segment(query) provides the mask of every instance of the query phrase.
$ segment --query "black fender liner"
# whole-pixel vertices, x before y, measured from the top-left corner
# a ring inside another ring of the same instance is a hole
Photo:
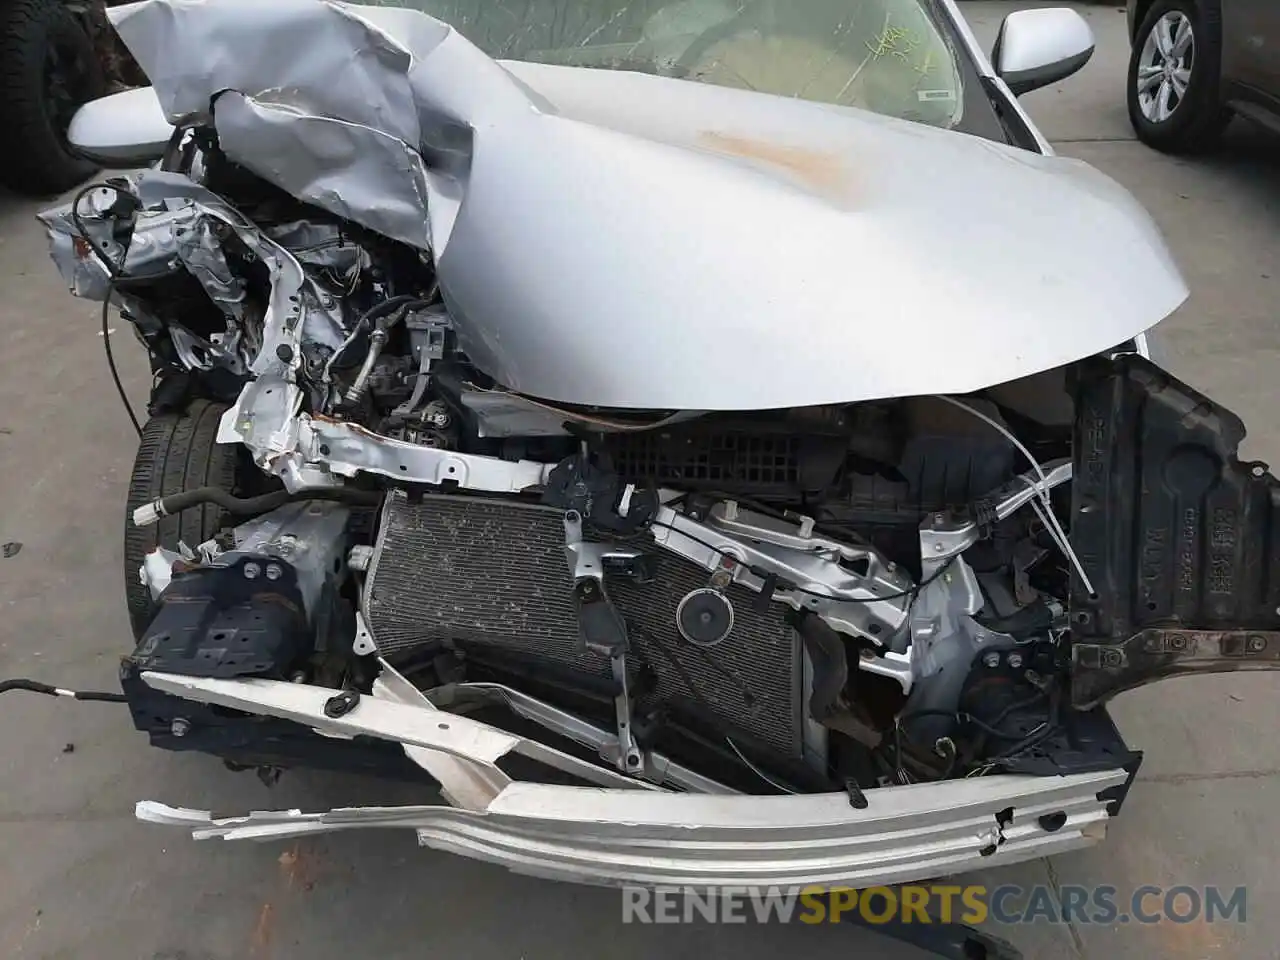
[[[1074,576],[1070,604],[1073,705],[1085,709],[1121,691],[1170,676],[1252,669],[1280,669],[1280,483],[1265,463],[1240,461],[1237,452],[1246,432],[1240,418],[1137,354],[1087,360],[1077,367],[1071,541],[1094,588],[1093,594]]]

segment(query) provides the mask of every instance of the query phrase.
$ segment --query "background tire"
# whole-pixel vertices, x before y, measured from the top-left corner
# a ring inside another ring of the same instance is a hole
[[[1190,153],[1210,149],[1216,142],[1232,116],[1220,99],[1222,28],[1219,0],[1154,0],[1135,32],[1127,76],[1127,102],[1130,121],[1139,139],[1153,148],[1170,153]],[[1179,14],[1186,18],[1192,34],[1192,56],[1186,60],[1190,74],[1183,94],[1177,98],[1167,118],[1161,120],[1147,116],[1139,90],[1140,70],[1150,65],[1154,32],[1161,22]]]
[[[144,426],[128,491],[124,541],[124,569],[127,604],[135,639],[140,636],[150,617],[152,603],[149,589],[140,583],[138,571],[147,553],[159,546],[175,550],[180,540],[193,548],[215,535],[228,521],[220,507],[209,504],[165,518],[147,528],[134,527],[131,517],[134,509],[149,501],[193,488],[213,485],[235,491],[240,447],[215,442],[221,416],[228,406],[197,399],[183,412],[152,417]]]
[[[96,172],[93,164],[72,154],[64,138],[72,113],[80,105],[107,93],[106,77],[87,31],[62,0],[0,0],[0,129],[4,136],[4,146],[0,148],[0,182],[18,192],[33,195],[50,195],[69,189]]]

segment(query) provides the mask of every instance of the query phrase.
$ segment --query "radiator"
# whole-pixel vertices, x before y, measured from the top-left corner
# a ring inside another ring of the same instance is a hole
[[[365,589],[365,613],[378,651],[388,656],[447,640],[486,644],[542,658],[591,675],[608,676],[606,659],[581,650],[564,551],[563,513],[555,509],[508,500],[432,494],[411,500],[401,491],[387,496]],[[649,665],[656,677],[655,697],[700,700],[716,715],[791,758],[802,755],[801,687],[803,670],[799,639],[784,621],[780,604],[760,610],[759,595],[734,584],[727,593],[735,608],[735,625],[729,637],[711,650],[699,650],[680,637],[674,621],[677,603],[690,591],[708,585],[709,572],[650,544],[655,560],[655,581],[643,586],[617,578],[606,579],[606,589],[627,621],[633,657]]]

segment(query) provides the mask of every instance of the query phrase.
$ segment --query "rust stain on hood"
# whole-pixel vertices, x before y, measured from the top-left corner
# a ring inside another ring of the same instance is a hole
[[[705,130],[698,134],[697,141],[699,146],[723,156],[746,160],[758,164],[762,163],[781,171],[809,191],[846,205],[854,198],[854,185],[851,173],[843,157],[834,152],[758,139],[714,130]]]

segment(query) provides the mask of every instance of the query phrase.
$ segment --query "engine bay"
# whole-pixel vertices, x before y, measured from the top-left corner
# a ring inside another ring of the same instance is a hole
[[[314,737],[288,724],[271,735],[271,751],[232,713],[208,713],[193,723],[189,703],[141,682],[147,670],[211,679],[264,678],[330,687],[335,711],[393,677],[441,711],[486,717],[500,729],[537,728],[543,762],[590,783],[641,782],[689,792],[816,793],[1002,773],[1063,774],[1137,767],[1099,703],[1073,703],[1073,598],[1095,598],[1096,551],[1078,557],[1067,534],[1080,458],[1077,369],[1059,369],[968,396],[900,397],[838,405],[752,411],[624,410],[554,403],[507,389],[469,361],[431,255],[301,202],[228,160],[210,127],[178,129],[161,168],[88,186],[67,206],[43,214],[58,264],[77,294],[120,307],[152,358],[152,418],[200,408],[217,419],[217,442],[241,450],[231,486],[168,491],[130,506],[135,527],[171,525],[141,561],[137,648],[121,674],[138,724],[162,747],[206,750],[260,774],[317,759]],[[404,757],[349,743],[322,761],[405,773]],[[200,543],[172,539],[174,518],[190,510],[212,510],[219,529]],[[1142,359],[1120,348],[1111,363]]]

